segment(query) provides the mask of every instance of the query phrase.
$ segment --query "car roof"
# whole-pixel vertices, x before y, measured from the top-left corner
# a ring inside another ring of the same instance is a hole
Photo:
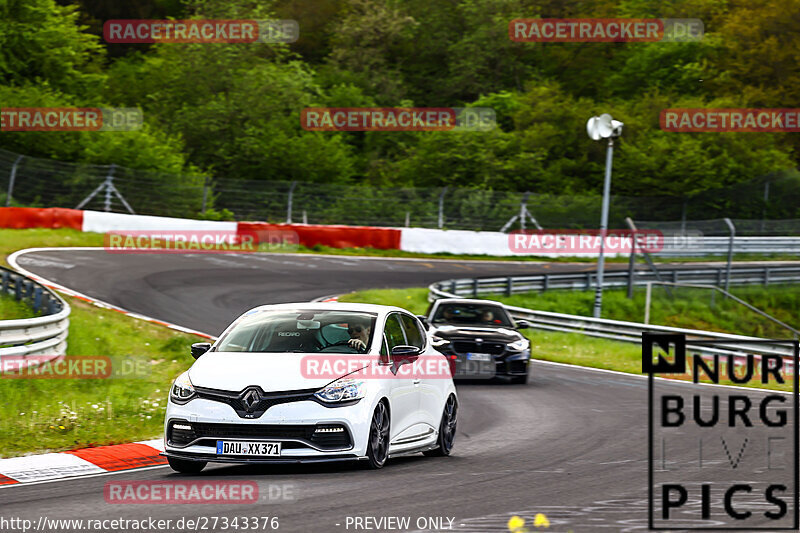
[[[409,314],[413,314],[408,311],[399,307],[374,304],[336,302],[297,302],[295,303],[273,304],[262,305],[251,309],[246,313],[265,310],[297,309],[312,310],[343,311],[348,311],[374,313],[380,315],[384,315],[394,311],[401,311]]]
[[[444,303],[467,304],[483,305],[487,306],[492,305],[505,308],[504,304],[493,300],[473,299],[451,298],[445,298],[443,299],[438,299],[435,303]]]

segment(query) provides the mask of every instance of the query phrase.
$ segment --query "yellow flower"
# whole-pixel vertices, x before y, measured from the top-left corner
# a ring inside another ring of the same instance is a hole
[[[513,533],[521,531],[525,524],[525,520],[520,517],[515,515],[510,518],[507,525],[508,525],[509,530]]]
[[[545,515],[541,513],[537,513],[535,516],[534,521],[534,526],[537,527],[543,527],[547,528],[550,524],[549,521]]]
[[[65,429],[65,426],[61,425],[59,425],[59,429],[63,429],[61,430]]]

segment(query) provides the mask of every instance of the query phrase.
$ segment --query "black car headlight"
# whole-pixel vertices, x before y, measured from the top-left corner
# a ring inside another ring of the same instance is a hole
[[[527,339],[521,339],[508,344],[507,343],[507,348],[511,351],[522,351],[529,346]]]

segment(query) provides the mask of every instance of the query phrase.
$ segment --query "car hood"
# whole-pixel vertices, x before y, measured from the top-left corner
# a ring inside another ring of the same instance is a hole
[[[341,376],[337,375],[309,376],[305,370],[308,366],[303,358],[334,357],[341,354],[266,353],[232,352],[207,352],[200,357],[189,370],[189,376],[193,386],[230,391],[240,391],[249,386],[259,386],[265,392],[284,391],[321,388]]]
[[[430,327],[430,332],[438,337],[449,340],[457,339],[460,340],[474,340],[478,338],[482,339],[482,341],[510,343],[523,338],[521,334],[515,330],[508,328],[488,327],[484,328],[480,327],[441,325]]]

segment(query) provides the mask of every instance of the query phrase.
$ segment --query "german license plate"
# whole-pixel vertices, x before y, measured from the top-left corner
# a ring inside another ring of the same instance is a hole
[[[467,360],[476,361],[487,361],[487,362],[492,360],[491,354],[485,353],[467,353]]]
[[[217,455],[244,455],[267,456],[281,456],[281,442],[264,442],[242,441],[230,441],[218,440],[216,448]]]

